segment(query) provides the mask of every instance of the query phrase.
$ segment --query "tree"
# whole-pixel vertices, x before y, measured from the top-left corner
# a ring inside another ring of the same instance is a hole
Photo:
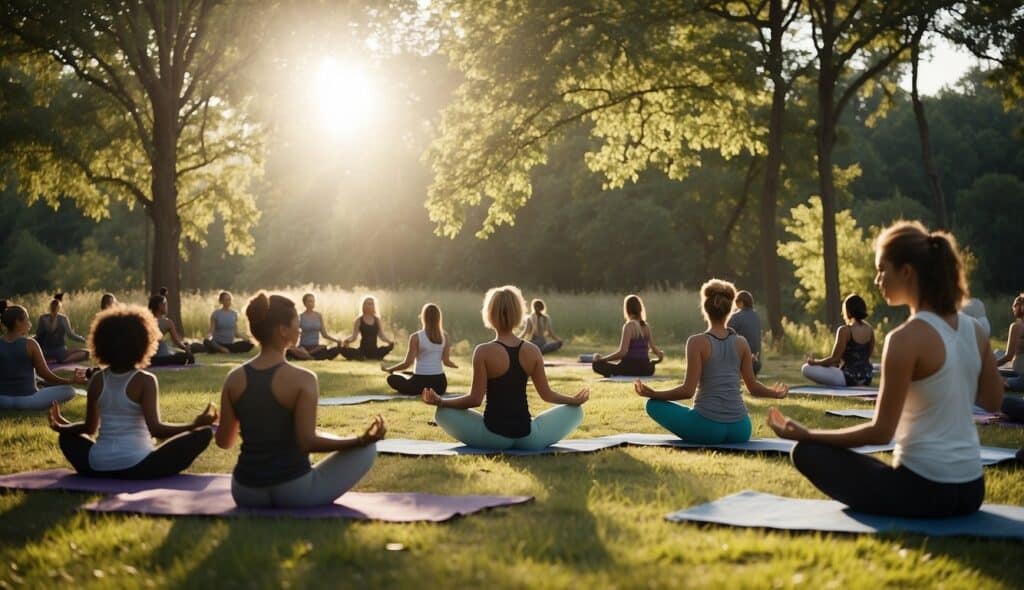
[[[9,177],[16,178],[30,200],[43,199],[54,205],[65,194],[94,219],[105,216],[111,198],[144,207],[155,229],[148,287],[169,286],[170,315],[179,317],[180,248],[184,237],[203,243],[206,229],[218,214],[223,220],[231,252],[251,252],[253,245],[249,232],[260,216],[246,182],[260,166],[263,138],[245,115],[246,100],[233,88],[250,57],[237,44],[253,26],[259,3],[251,0],[100,1],[96,0],[5,0],[0,7],[0,30],[5,31],[5,66],[27,89],[21,103],[5,104],[4,121],[20,133],[5,134]]]
[[[730,29],[696,5],[665,0],[640,3],[602,0],[566,4],[552,0],[520,0],[513,2],[447,1],[437,3],[438,19],[450,25],[441,35],[440,48],[465,77],[443,114],[439,134],[427,154],[435,172],[427,203],[431,218],[443,235],[454,236],[464,227],[468,211],[486,198],[490,200],[479,236],[491,235],[498,225],[514,223],[516,213],[532,195],[531,170],[546,161],[551,148],[563,140],[570,129],[587,123],[597,144],[584,158],[590,169],[604,175],[604,189],[621,187],[638,179],[641,172],[652,167],[673,179],[683,179],[691,167],[699,165],[704,150],[715,150],[728,157],[760,151],[762,130],[751,112],[766,99],[754,71],[749,36]]]
[[[1024,266],[1015,262],[1016,256],[1006,254],[1021,252],[1024,248],[1024,234],[1020,233],[1019,213],[1024,207],[1024,179],[1006,174],[987,174],[977,179],[970,188],[959,192],[957,196],[958,206],[957,223],[958,233],[982,263],[978,267],[978,280],[988,293],[1006,293],[1019,292],[1024,286]]]

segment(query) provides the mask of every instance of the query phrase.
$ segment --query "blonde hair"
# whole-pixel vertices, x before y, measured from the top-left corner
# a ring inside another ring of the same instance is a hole
[[[721,321],[728,317],[732,310],[736,294],[735,286],[730,282],[718,279],[710,279],[701,286],[702,302],[702,309],[706,319],[710,321]]]
[[[440,307],[433,303],[426,303],[421,310],[421,323],[424,331],[430,341],[436,344],[442,344],[444,340],[443,335],[443,322]]]
[[[513,285],[504,285],[506,286],[492,288],[486,292],[482,308],[482,318],[485,326],[498,331],[511,331],[520,325],[524,316],[526,303],[519,288]]]

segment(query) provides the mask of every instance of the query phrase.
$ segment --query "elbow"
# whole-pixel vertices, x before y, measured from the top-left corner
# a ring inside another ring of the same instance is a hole
[[[233,448],[233,441],[226,437],[216,436],[215,439],[216,444],[219,448],[227,450]]]
[[[892,442],[896,429],[894,424],[893,426],[875,424],[868,432],[863,444],[878,445],[884,445]]]

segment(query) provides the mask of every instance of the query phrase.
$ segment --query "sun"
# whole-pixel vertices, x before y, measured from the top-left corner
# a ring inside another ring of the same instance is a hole
[[[324,57],[320,62],[312,79],[312,93],[317,112],[318,121],[324,130],[335,136],[347,136],[365,126],[373,114],[376,90],[372,80],[363,68],[356,64],[338,60],[333,57]]]

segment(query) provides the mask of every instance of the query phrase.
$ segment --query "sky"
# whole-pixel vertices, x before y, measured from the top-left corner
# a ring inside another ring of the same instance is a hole
[[[933,49],[930,55],[922,56],[919,85],[920,92],[924,95],[933,95],[943,88],[954,85],[961,76],[974,65],[978,64],[978,60],[965,50],[957,48],[946,40],[939,38],[934,38],[930,40]],[[911,79],[909,67],[907,73],[901,81],[901,86],[909,92],[911,84]]]

